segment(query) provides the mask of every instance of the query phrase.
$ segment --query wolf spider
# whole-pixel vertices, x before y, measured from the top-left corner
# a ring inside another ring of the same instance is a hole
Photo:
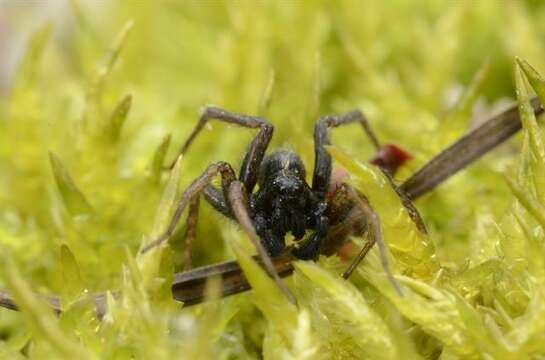
[[[186,230],[186,263],[190,263],[189,243],[193,240],[197,220],[200,195],[221,214],[238,223],[251,240],[267,271],[290,300],[295,304],[295,299],[288,288],[275,271],[271,259],[286,251],[285,235],[290,232],[298,245],[291,250],[294,257],[305,260],[316,260],[319,254],[326,253],[324,241],[335,227],[344,220],[345,215],[341,216],[330,205],[336,200],[329,190],[332,177],[332,160],[324,145],[330,145],[329,129],[352,123],[359,123],[380,155],[373,162],[380,165],[386,175],[392,174],[408,155],[393,145],[381,146],[361,111],[356,110],[340,115],[329,115],[321,117],[316,123],[314,129],[315,162],[311,186],[307,183],[305,167],[300,157],[291,150],[281,149],[265,155],[266,150],[273,135],[274,126],[264,118],[233,113],[213,106],[206,106],[196,126],[180,150],[180,155],[185,154],[196,137],[210,119],[218,120],[258,130],[245,155],[238,177],[230,164],[222,161],[210,164],[205,171],[190,184],[183,194],[167,229],[159,238],[145,246],[141,251],[146,252],[169,238],[173,233],[186,206],[190,206]],[[369,239],[343,275],[347,279],[375,242],[379,244],[381,259],[385,272],[400,294],[400,289],[389,269],[378,216],[365,197],[350,187],[345,186],[340,189],[349,200],[348,207],[358,207],[363,217],[361,226],[369,231]],[[221,176],[221,190],[210,183],[217,174]],[[307,229],[313,231],[305,238]],[[345,239],[349,235],[341,232]],[[254,192],[257,183],[260,187]]]

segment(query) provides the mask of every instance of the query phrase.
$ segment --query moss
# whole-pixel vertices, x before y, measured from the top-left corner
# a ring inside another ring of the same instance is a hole
[[[0,320],[0,354],[6,357],[63,358],[276,358],[308,359],[323,358],[538,358],[544,356],[545,277],[544,224],[544,155],[542,125],[528,110],[529,93],[544,97],[545,49],[543,45],[545,8],[540,2],[450,1],[231,2],[162,1],[118,2],[96,6],[73,0],[66,5],[66,22],[49,21],[33,29],[8,92],[0,100],[0,286],[11,289],[23,310],[20,314],[3,311]],[[340,128],[333,133],[335,158],[350,169],[354,185],[369,195],[381,218],[392,267],[406,294],[401,299],[384,276],[374,249],[347,283],[336,276],[343,265],[338,257],[322,258],[317,264],[300,262],[290,284],[301,305],[293,308],[248,257],[249,243],[237,228],[203,205],[195,247],[194,266],[236,257],[251,276],[255,291],[228,299],[216,300],[217,282],[208,284],[208,304],[186,309],[171,300],[168,286],[174,271],[181,269],[180,229],[169,246],[142,256],[136,251],[164,228],[180,191],[212,161],[225,160],[238,167],[253,132],[214,122],[169,175],[160,166],[173,160],[204,104],[213,103],[237,112],[258,113],[275,123],[274,147],[287,146],[298,152],[310,169],[313,161],[312,128],[318,115],[358,108],[365,113],[383,141],[401,144],[415,156],[398,174],[401,181],[468,128],[475,115],[491,114],[502,97],[517,98],[523,119],[523,133],[416,202],[430,232],[426,237],[416,231],[392,192],[365,162],[373,155],[372,145],[358,132]],[[108,295],[108,311],[102,321],[96,319],[91,305],[81,301],[87,293],[120,288],[123,297]],[[61,294],[64,314],[57,319],[32,292]],[[23,28],[33,14],[12,5],[12,27]]]

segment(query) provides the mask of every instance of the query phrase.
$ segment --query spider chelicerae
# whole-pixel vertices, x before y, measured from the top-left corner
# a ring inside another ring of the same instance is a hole
[[[290,232],[298,246],[288,249],[297,259],[316,260],[319,254],[331,255],[348,235],[369,232],[369,240],[342,276],[347,279],[375,242],[379,244],[382,263],[389,278],[400,293],[400,289],[389,270],[385,247],[382,240],[379,218],[364,196],[348,185],[340,182],[332,187],[332,159],[325,146],[330,144],[329,129],[353,123],[359,123],[379,153],[372,162],[381,167],[388,179],[409,156],[406,152],[391,144],[381,146],[362,112],[355,110],[344,114],[323,116],[316,123],[314,129],[315,160],[311,185],[307,184],[305,167],[300,157],[291,150],[281,149],[265,155],[268,146],[273,135],[274,127],[270,122],[261,117],[233,113],[214,106],[206,106],[196,126],[180,150],[180,155],[185,154],[197,136],[209,120],[217,120],[259,130],[252,140],[244,157],[238,177],[230,164],[222,161],[209,165],[203,173],[192,182],[184,192],[168,227],[159,238],[145,246],[141,251],[146,252],[169,238],[173,233],[185,208],[189,205],[186,233],[186,245],[191,242],[195,235],[200,195],[221,214],[239,224],[251,240],[267,271],[274,279],[290,301],[295,302],[293,295],[275,271],[271,259],[286,251],[285,236]],[[417,218],[417,212],[407,199],[400,194],[410,214]],[[218,174],[221,178],[221,190],[211,183]],[[357,220],[351,222],[351,230],[345,226],[347,217]],[[186,263],[190,263],[190,247],[186,246]],[[397,190],[392,180],[391,185]]]

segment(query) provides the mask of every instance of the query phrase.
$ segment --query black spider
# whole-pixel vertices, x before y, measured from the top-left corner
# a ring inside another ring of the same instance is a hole
[[[357,110],[340,115],[328,115],[319,119],[314,127],[315,162],[311,186],[307,183],[305,167],[299,156],[292,151],[283,149],[264,156],[275,129],[271,123],[260,117],[232,113],[216,107],[209,106],[204,108],[198,123],[180,150],[180,154],[184,154],[208,120],[215,119],[259,130],[245,154],[238,178],[231,165],[226,162],[212,163],[184,192],[169,226],[161,237],[143,248],[143,253],[169,238],[173,233],[185,207],[190,204],[186,237],[192,240],[198,212],[199,193],[219,212],[240,224],[252,241],[266,268],[289,298],[293,301],[293,297],[274,269],[270,257],[275,257],[285,250],[285,234],[292,233],[298,245],[292,251],[294,256],[302,260],[316,259],[320,253],[327,253],[330,246],[325,240],[332,235],[347,237],[347,232],[336,230],[357,204],[361,219],[359,226],[364,230],[371,227],[371,245],[381,239],[378,217],[371,208],[365,198],[354,196],[354,191],[346,187],[337,188],[337,195],[332,196],[329,190],[332,174],[332,160],[325,148],[330,142],[328,129],[355,122],[360,124],[375,146],[383,154],[374,162],[393,172],[399,164],[401,158],[389,144],[381,148],[362,113]],[[346,278],[371,247],[366,247],[344,274]],[[221,190],[212,185],[211,181],[218,173],[221,177]],[[186,250],[186,263],[190,263],[190,252]],[[387,270],[386,259],[383,255],[383,264]],[[307,230],[312,232],[304,239]],[[384,246],[380,247],[384,256]],[[259,189],[254,192],[257,183]]]

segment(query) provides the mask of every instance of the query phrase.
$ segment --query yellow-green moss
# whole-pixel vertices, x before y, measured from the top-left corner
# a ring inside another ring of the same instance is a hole
[[[20,31],[32,30],[10,88],[0,99],[0,286],[11,289],[24,312],[0,311],[0,356],[8,358],[199,358],[338,359],[353,358],[392,359],[539,358],[545,356],[545,259],[543,218],[545,175],[542,127],[526,106],[529,92],[534,91],[544,99],[545,47],[545,6],[537,1],[259,1],[178,1],[86,2],[73,0],[66,3],[66,21],[32,22],[34,14],[20,5],[6,6],[9,24]],[[299,152],[310,170],[313,162],[312,129],[317,116],[359,108],[367,115],[382,141],[403,144],[415,157],[397,176],[402,180],[469,127],[474,116],[490,114],[503,96],[518,99],[523,117],[524,133],[417,201],[430,236],[418,234],[406,217],[392,217],[403,210],[396,198],[363,163],[373,155],[372,147],[360,132],[342,128],[333,133],[336,158],[351,170],[355,187],[373,192],[370,200],[382,218],[392,266],[406,294],[401,299],[384,276],[374,249],[348,283],[336,276],[343,264],[335,257],[312,263],[299,262],[289,283],[299,300],[299,309],[288,303],[245,254],[250,247],[242,234],[208,207],[202,206],[194,261],[196,266],[236,257],[250,274],[257,290],[225,300],[216,300],[217,283],[208,284],[208,304],[186,309],[171,300],[168,286],[173,272],[182,266],[179,234],[172,239],[172,245],[142,256],[136,250],[162,231],[179,192],[213,160],[226,160],[238,166],[253,131],[213,123],[170,174],[160,171],[162,163],[172,161],[204,104],[212,103],[234,111],[264,115],[276,125],[272,147],[287,146]],[[102,322],[94,317],[91,304],[79,302],[87,293],[121,288],[123,297],[108,296],[109,309]],[[30,291],[61,294],[64,314],[58,318]]]

